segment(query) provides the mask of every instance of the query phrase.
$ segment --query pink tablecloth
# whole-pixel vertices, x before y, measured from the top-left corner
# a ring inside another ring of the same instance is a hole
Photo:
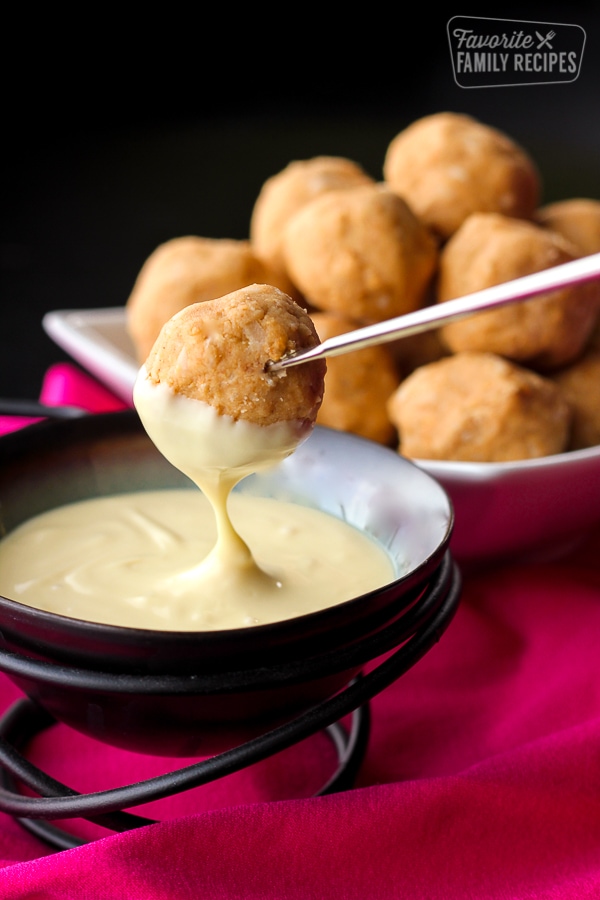
[[[438,644],[412,669],[371,701],[372,728],[365,760],[354,789],[324,797],[312,796],[332,765],[330,747],[320,734],[255,766],[193,791],[134,810],[160,821],[119,835],[77,822],[69,825],[94,840],[73,849],[53,851],[5,814],[0,812],[0,897],[118,900],[214,900],[284,900],[426,900],[583,900],[600,896],[600,532],[588,536],[571,556],[545,565],[499,566],[477,575],[466,573],[459,611]],[[35,738],[28,757],[77,790],[95,790],[142,779],[190,761],[147,758],[100,745],[59,725]],[[4,676],[0,676],[0,706],[5,709],[19,693]],[[85,388],[86,377],[71,373]]]

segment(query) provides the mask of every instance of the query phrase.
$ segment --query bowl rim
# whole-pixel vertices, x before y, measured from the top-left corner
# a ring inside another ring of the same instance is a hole
[[[69,631],[83,632],[91,637],[104,635],[109,639],[120,636],[141,641],[145,643],[168,640],[192,643],[200,635],[215,643],[244,638],[249,634],[262,638],[275,630],[280,637],[282,632],[289,633],[297,629],[298,624],[309,627],[312,622],[329,618],[360,604],[368,604],[369,598],[402,590],[402,596],[407,595],[437,569],[448,551],[455,523],[455,510],[448,491],[434,476],[424,470],[414,461],[402,456],[392,449],[359,436],[316,424],[315,431],[332,433],[338,439],[351,440],[356,446],[365,445],[378,454],[400,459],[407,470],[412,469],[435,484],[440,497],[444,499],[447,518],[444,532],[436,547],[417,564],[385,585],[336,604],[291,618],[267,623],[236,628],[195,632],[190,630],[166,630],[126,626],[92,621],[36,608],[0,594],[0,611],[12,621],[35,616],[40,625],[59,626]],[[126,425],[122,436],[132,433],[148,437],[134,408],[85,415],[71,419],[41,420],[18,430],[0,436],[0,454],[6,447],[15,457],[24,443],[33,451],[38,435],[42,446],[44,433],[89,433],[89,437],[108,437],[122,424]],[[322,630],[328,630],[325,622]]]
[[[462,476],[467,480],[483,480],[489,477],[500,476],[515,472],[524,472],[545,469],[559,469],[568,468],[597,459],[600,463],[600,445],[530,459],[490,462],[460,461],[419,458],[413,458],[413,462],[427,471],[435,477],[446,475]]]

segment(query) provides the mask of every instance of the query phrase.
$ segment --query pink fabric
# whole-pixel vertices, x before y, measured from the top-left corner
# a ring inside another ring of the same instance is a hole
[[[40,421],[40,419],[35,417],[17,416],[0,416],[0,435],[9,433],[27,425]]]
[[[39,399],[44,404],[49,406],[68,405],[78,406],[87,411],[97,413],[123,409],[127,408],[127,404],[94,379],[70,363],[60,363],[51,367],[44,378]],[[0,416],[0,436],[41,420],[39,418],[11,416]]]
[[[60,363],[51,367],[46,374],[42,386],[40,397],[41,402],[50,406],[57,405],[67,405],[78,406],[90,412],[100,413],[113,411],[127,408],[127,404],[94,379],[70,363]]]
[[[264,762],[210,785],[134,810],[160,820],[157,824],[117,835],[77,821],[67,826],[96,840],[76,849],[54,852],[0,812],[0,897],[120,900],[238,900],[397,900],[583,900],[600,897],[600,530],[566,557],[551,563],[498,567],[482,573],[466,573],[460,610],[439,642],[415,667],[371,701],[372,727],[366,758],[354,789],[327,797],[311,796],[332,768],[332,750],[322,734]],[[34,739],[28,757],[78,790],[100,789],[148,777],[190,761],[155,759],[108,748],[58,725]],[[6,708],[19,693],[4,676],[0,676],[0,705]]]

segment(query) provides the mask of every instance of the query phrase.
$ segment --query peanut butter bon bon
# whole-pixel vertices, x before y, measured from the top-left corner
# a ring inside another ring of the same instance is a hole
[[[295,443],[305,437],[314,424],[323,396],[325,365],[322,361],[305,367],[293,377],[279,377],[264,370],[269,359],[276,360],[287,354],[309,349],[319,344],[317,332],[308,314],[286,294],[274,286],[254,284],[214,300],[189,305],[171,318],[163,327],[145,362],[145,378],[151,385],[165,385],[175,394],[205,403],[221,416],[261,426],[285,426],[296,438]],[[215,466],[222,467],[223,463],[216,458]]]
[[[219,541],[202,565],[204,572],[213,568],[217,579],[239,571],[252,572],[261,581],[264,574],[256,568],[250,550],[233,528],[227,510],[228,497],[236,483],[249,474],[272,465],[291,454],[312,429],[323,397],[325,363],[311,364],[290,378],[267,372],[266,361],[281,358],[284,354],[316,346],[320,342],[313,324],[306,312],[289,296],[273,286],[255,284],[212,301],[201,302],[184,308],[164,325],[138,377],[133,398],[144,427],[162,454],[195,482],[212,504],[216,516]]]

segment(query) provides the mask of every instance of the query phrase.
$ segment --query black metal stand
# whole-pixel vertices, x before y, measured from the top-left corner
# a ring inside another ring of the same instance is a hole
[[[16,702],[0,721],[0,764],[7,767],[0,770],[0,778],[5,790],[22,799],[18,783],[25,784],[42,796],[67,798],[81,796],[28,762],[19,753],[23,743],[56,723],[31,700],[24,699]],[[338,766],[334,773],[314,796],[321,796],[351,788],[366,751],[370,727],[370,712],[367,705],[352,712],[351,728],[347,729],[340,723],[334,723],[324,730],[336,750]],[[42,819],[17,816],[17,821],[27,830],[57,849],[67,849],[84,844],[84,840]],[[84,818],[108,829],[118,832],[153,824],[156,820],[121,811],[95,816],[91,810]],[[136,784],[127,788],[135,801]],[[201,761],[191,768],[202,767],[207,761]],[[210,780],[222,777],[217,771]],[[256,761],[249,757],[246,766]],[[170,774],[175,780],[178,773],[174,772]],[[91,801],[95,795],[86,795]]]
[[[80,817],[118,832],[153,824],[152,820],[123,811],[150,801],[170,796],[212,781],[260,761],[322,730],[335,745],[339,768],[316,795],[321,795],[351,788],[366,751],[370,726],[369,701],[414,665],[439,639],[455,613],[460,596],[461,581],[459,572],[449,552],[413,610],[409,635],[405,620],[392,623],[380,632],[365,639],[365,648],[371,661],[387,653],[376,667],[357,678],[341,691],[288,722],[239,746],[175,771],[124,787],[82,795],[47,775],[27,761],[20,751],[34,735],[54,724],[53,718],[30,700],[19,700],[0,721],[0,810],[11,814],[26,828],[56,848],[65,849],[85,842],[51,825],[48,820]],[[25,796],[18,787],[19,782],[40,796]],[[352,718],[349,732],[339,723],[350,714]]]

